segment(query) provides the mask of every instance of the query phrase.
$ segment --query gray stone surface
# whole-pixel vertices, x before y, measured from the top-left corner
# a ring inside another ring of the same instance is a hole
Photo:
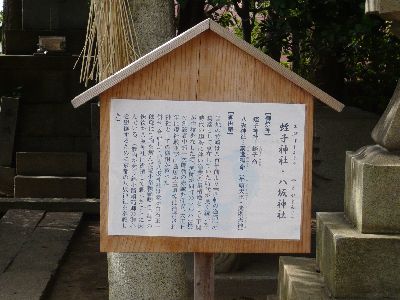
[[[400,91],[400,80],[397,85],[394,93],[385,111],[379,120],[377,124],[373,130],[371,135],[373,139],[376,143],[381,145],[389,150],[400,150]]]
[[[189,299],[187,283],[185,276],[185,263],[182,254],[171,254],[149,253],[145,254],[127,253],[108,253],[109,300],[136,299]]]
[[[2,97],[0,101],[0,166],[11,166],[13,158],[14,142],[17,120],[18,111],[19,103],[19,98],[14,98]]]
[[[87,157],[86,153],[53,152],[16,152],[16,169],[17,175],[34,176],[86,176],[87,172]]]
[[[343,215],[329,216],[329,217],[336,220],[330,220],[330,224],[327,223],[318,229],[324,228],[323,251],[320,264],[321,272],[324,277],[326,285],[333,296],[339,298],[344,298],[349,297],[365,299],[371,298],[380,299],[386,298],[393,299],[399,299],[400,291],[400,255],[400,235],[392,235],[362,234],[347,221]],[[319,222],[325,223],[328,214],[318,214]],[[318,231],[317,236],[321,233]]]
[[[54,213],[47,213],[24,243],[5,271],[0,274],[0,299],[17,300],[28,300],[43,299],[47,288],[57,269],[66,251],[72,237],[79,224],[82,217],[82,213]]]
[[[15,197],[50,198],[86,198],[86,177],[66,177],[44,176],[21,176],[19,175],[14,178],[15,192]]]
[[[278,298],[281,300],[297,300],[301,299],[320,300],[328,300],[329,298],[325,292],[325,286],[323,276],[315,270],[315,259],[311,258],[295,257],[287,257],[284,256],[280,257],[279,266],[278,293]]]
[[[10,208],[0,221],[0,275],[4,272],[18,253],[22,246],[29,238],[39,222],[40,222],[44,215],[44,211],[14,210]]]
[[[14,192],[14,184],[15,168],[5,167],[0,166],[0,196],[13,196]]]
[[[323,276],[315,270],[315,259],[311,258],[295,257],[280,257],[280,269],[278,286],[280,293],[278,296],[268,296],[266,300],[337,300],[381,300],[383,298],[371,296],[359,298],[347,297],[343,297],[339,298],[333,297],[327,288]]]
[[[366,146],[354,152],[346,152],[346,180],[344,200],[345,214],[360,231],[364,233],[400,233],[400,152],[389,152],[384,148],[378,145]]]
[[[317,215],[317,225],[316,246],[316,270],[320,271],[321,267],[320,264],[323,263],[322,256],[323,258],[324,248],[324,244],[323,244],[325,232],[325,225],[334,223],[337,218],[343,216],[343,212],[318,212]]]
[[[133,14],[133,21],[135,28],[139,47],[142,55],[146,54],[152,50],[165,43],[176,35],[174,22],[174,4],[167,0],[128,0]],[[153,21],[157,19],[157,23]]]
[[[345,107],[341,114],[334,111],[328,107],[316,103],[315,110],[315,120],[314,133],[315,137],[314,146],[316,149],[313,159],[313,180],[312,209],[313,213],[320,211],[343,211],[343,199],[337,195],[343,195],[344,185],[344,175],[345,151],[354,151],[365,145],[372,144],[371,131],[378,120],[378,116],[352,107]]]

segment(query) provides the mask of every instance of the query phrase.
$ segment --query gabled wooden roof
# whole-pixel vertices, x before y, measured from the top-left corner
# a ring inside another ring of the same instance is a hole
[[[71,101],[74,108],[78,107],[112,87],[136,72],[194,38],[206,30],[210,30],[232,43],[239,48],[266,65],[293,83],[306,91],[330,107],[337,111],[341,111],[345,106],[337,100],[306,80],[282,65],[250,44],[239,38],[233,33],[211,20],[207,19],[190,29],[143,56],[129,65],[89,89],[76,97]]]

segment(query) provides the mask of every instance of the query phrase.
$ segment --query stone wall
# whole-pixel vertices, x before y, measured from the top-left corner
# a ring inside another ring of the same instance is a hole
[[[87,170],[96,172],[88,175],[92,180],[95,188],[98,184],[98,147],[93,147],[93,141],[92,130],[98,134],[98,129],[92,127],[98,125],[98,122],[93,122],[91,114],[91,105],[86,105],[74,110],[70,102],[72,98],[83,91],[85,87],[79,83],[79,69],[73,70],[77,56],[54,57],[40,56],[0,56],[0,95],[7,95],[20,94],[17,123],[13,153],[20,152],[83,152],[88,154]],[[15,166],[14,156],[11,166]],[[91,156],[94,150],[95,155]],[[93,113],[98,113],[98,110]]]

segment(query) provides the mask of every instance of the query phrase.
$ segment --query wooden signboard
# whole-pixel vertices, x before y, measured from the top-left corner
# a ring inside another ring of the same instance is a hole
[[[183,34],[170,41],[74,99],[75,108],[100,94],[101,251],[112,252],[200,252],[207,253],[222,252],[245,253],[305,253],[310,251],[311,223],[311,192],[313,120],[313,102],[315,97],[340,112],[344,105],[210,20],[206,20]],[[207,163],[200,157],[201,141],[205,147],[213,147],[210,159],[218,159],[224,167],[219,169],[214,166],[198,167]],[[174,172],[173,166],[165,167],[166,155],[165,148],[172,148],[180,143],[169,159],[177,166],[175,180],[165,175]],[[194,181],[210,185],[207,197],[198,197],[200,192],[193,187]],[[205,168],[203,176],[190,183],[189,170],[198,171]],[[189,207],[198,204],[204,211],[196,213]],[[197,133],[191,138],[181,136],[185,131]],[[207,174],[222,175],[214,180],[204,178]],[[241,218],[241,200],[248,209]],[[178,136],[166,132],[173,129],[177,127]],[[190,143],[194,146],[192,163],[190,157]],[[211,135],[210,140],[202,141],[204,133]],[[209,117],[213,125],[202,127]],[[196,231],[196,221],[204,227]],[[243,127],[247,135],[247,141],[243,140]],[[215,145],[223,145],[223,150],[216,150]],[[169,130],[166,121],[172,117]],[[200,222],[196,219],[200,214],[204,217]],[[246,196],[241,195],[245,186],[247,192]],[[157,184],[157,176],[163,177]],[[245,176],[246,185],[241,184]]]

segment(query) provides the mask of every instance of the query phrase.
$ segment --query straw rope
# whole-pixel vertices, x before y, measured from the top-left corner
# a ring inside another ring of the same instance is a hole
[[[137,59],[140,55],[140,51],[138,45],[131,12],[128,0],[92,0],[90,6],[86,36],[85,44],[76,65],[81,58],[82,60],[80,79],[87,86],[90,80],[100,81],[108,77]]]

